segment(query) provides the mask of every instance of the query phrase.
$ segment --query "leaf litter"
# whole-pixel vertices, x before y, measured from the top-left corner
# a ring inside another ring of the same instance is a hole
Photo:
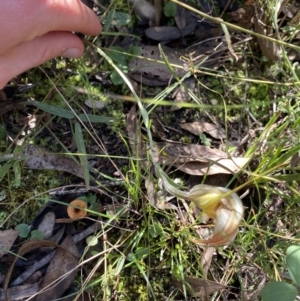
[[[79,226],[78,219],[73,217],[75,210],[78,205],[78,201],[73,192],[62,198],[72,204],[68,206],[67,203],[61,201],[49,203],[37,214],[35,219],[29,227],[30,231],[35,231],[34,229],[44,233],[44,239],[39,241],[33,240],[23,243],[14,258],[5,277],[4,288],[0,290],[0,300],[30,300],[34,297],[37,300],[52,300],[60,297],[72,286],[78,271],[78,265],[85,243],[84,239],[88,237],[103,226],[101,220],[86,221],[86,226],[83,228]],[[0,232],[1,241],[3,249],[0,260],[4,258],[5,254],[9,253],[11,249],[15,250],[14,237],[17,238],[19,232],[14,230],[6,230]],[[11,281],[9,280],[14,274],[19,274],[16,278]],[[82,202],[79,210],[86,211],[86,207],[82,207]],[[112,221],[107,220],[106,225],[112,225]],[[114,214],[113,208],[109,207],[109,212]],[[27,260],[22,260],[25,258],[31,258],[27,265]],[[46,266],[46,274],[41,272]],[[77,202],[72,203],[73,197]],[[71,206],[74,210],[70,211]],[[71,214],[70,218],[67,217]]]

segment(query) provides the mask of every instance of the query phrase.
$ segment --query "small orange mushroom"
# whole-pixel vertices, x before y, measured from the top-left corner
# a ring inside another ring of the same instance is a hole
[[[70,219],[75,220],[73,221],[79,220],[83,218],[87,215],[87,210],[86,212],[87,207],[87,203],[82,200],[78,199],[76,199],[71,202],[70,203],[67,208],[67,212]]]

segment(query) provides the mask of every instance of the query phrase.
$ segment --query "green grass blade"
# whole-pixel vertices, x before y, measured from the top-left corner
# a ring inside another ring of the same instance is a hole
[[[79,118],[82,122],[99,123],[107,123],[112,122],[114,121],[113,117],[109,117],[96,115],[92,114],[78,114],[78,120]]]
[[[30,101],[25,103],[27,104],[25,105],[31,105],[35,106],[40,109],[46,112],[56,116],[61,117],[68,119],[73,119],[75,116],[73,112],[72,111],[46,104],[41,102],[35,101]]]
[[[77,148],[78,153],[81,154],[79,158],[80,158],[81,165],[83,166],[84,170],[84,175],[85,183],[88,190],[89,187],[90,179],[89,166],[86,154],[86,149],[81,127],[79,123],[77,121],[75,124],[75,137]]]

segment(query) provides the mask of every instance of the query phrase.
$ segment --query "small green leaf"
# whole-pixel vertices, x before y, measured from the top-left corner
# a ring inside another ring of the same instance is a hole
[[[150,254],[150,250],[149,247],[138,247],[135,253],[135,257],[139,260],[147,258]]]
[[[198,136],[200,137],[201,141],[203,144],[204,145],[210,147],[211,145],[210,141],[209,141],[204,133],[202,133]]]
[[[15,227],[15,230],[19,231],[19,236],[22,238],[27,238],[30,232],[30,226],[27,224],[23,223],[18,225]]]
[[[129,14],[121,12],[116,12],[114,18],[112,25],[117,26],[124,26],[130,23],[131,19]]]
[[[103,28],[103,32],[108,32],[110,27],[111,27],[113,20],[115,16],[116,11],[113,9],[112,8],[104,18],[103,17],[102,23],[104,24]]]
[[[87,197],[85,196],[79,196],[75,198],[83,201],[87,203],[88,201]]]
[[[293,245],[289,247],[288,248],[286,254],[286,263],[289,274],[294,282],[299,288],[300,286],[300,246]]]
[[[137,46],[130,46],[129,51],[128,49],[128,53],[132,55],[133,56],[139,56],[141,52],[141,48]],[[130,60],[134,57],[130,57],[129,60]]]
[[[113,70],[110,76],[110,78],[113,84],[116,85],[120,85],[124,83],[124,81],[117,71],[115,70]]]
[[[102,19],[102,23],[104,24],[103,31],[103,32],[107,32],[111,26],[124,26],[130,23],[131,19],[130,15],[126,13],[121,12],[117,12],[113,9],[111,9],[107,15]]]
[[[126,65],[127,65],[128,61],[125,49],[121,47],[117,46],[113,46],[106,50],[108,56],[115,62],[119,64]]]
[[[96,194],[92,194],[88,196],[87,201],[89,204],[93,204],[97,202],[97,195]]]
[[[166,17],[175,17],[177,12],[177,8],[176,4],[172,2],[168,2],[164,7],[164,13]]]
[[[33,240],[43,240],[45,238],[45,234],[39,230],[34,230],[31,232],[31,236],[30,239]]]
[[[126,258],[125,256],[121,256],[121,258],[120,256],[117,262],[117,265],[114,271],[114,275],[116,276],[120,275],[124,267],[124,265]]]
[[[161,223],[158,222],[154,222],[149,228],[149,234],[154,238],[155,238],[162,235],[163,233],[163,228],[161,224]]]
[[[96,246],[98,243],[98,238],[96,236],[92,235],[86,238],[86,242],[88,246]]]
[[[148,257],[150,253],[150,251],[148,247],[137,247],[135,253],[129,253],[127,256],[127,260],[130,261],[134,261],[134,259],[138,259],[139,260],[144,259]]]
[[[280,282],[272,281],[267,284],[262,290],[260,294],[263,301],[295,301],[298,292],[296,288],[296,287],[284,282]]]

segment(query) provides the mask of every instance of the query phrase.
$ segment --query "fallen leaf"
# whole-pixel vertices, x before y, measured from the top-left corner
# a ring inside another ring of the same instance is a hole
[[[197,297],[207,297],[207,296],[227,287],[227,286],[218,283],[213,281],[202,279],[201,278],[185,276],[183,281],[177,279],[173,277],[172,278],[172,284],[179,289],[183,291],[185,286],[187,290],[192,296]]]
[[[154,21],[156,18],[156,11],[153,5],[148,2],[149,1],[141,0],[130,0],[133,6],[135,14],[140,17],[143,18]]]
[[[216,250],[215,247],[207,247],[203,252],[201,256],[201,263],[203,271],[203,275],[206,277],[207,277],[208,271],[211,265],[212,258],[215,251]]]
[[[43,256],[38,260],[35,260],[33,264],[29,266],[15,279],[10,283],[10,286],[17,286],[22,284],[29,279],[37,271],[48,264],[51,260],[55,254],[55,250]]]
[[[51,212],[46,213],[43,218],[41,222],[39,224],[37,228],[37,230],[41,231],[45,236],[44,238],[47,239],[51,237],[52,235],[55,223],[55,215],[54,213],[50,211]]]
[[[142,142],[140,127],[140,123],[137,117],[136,107],[134,104],[131,109],[127,115],[126,121],[127,127],[127,131],[129,140],[129,144],[133,155],[136,156],[138,155],[141,156],[145,155],[142,150]]]
[[[177,26],[180,30],[183,30],[186,26],[188,22],[188,13],[187,9],[186,9],[180,5],[174,4],[174,3],[172,4],[176,5],[176,15],[174,17],[175,22]]]
[[[78,261],[79,256],[77,248],[73,241],[72,236],[67,236],[62,243],[60,249],[58,249],[55,255],[48,266],[46,274],[41,285],[41,292],[37,295],[36,301],[54,300],[62,296],[64,292],[68,289],[74,280],[76,275],[76,268]]]
[[[173,166],[186,173],[193,175],[210,175],[223,173],[224,174],[233,174],[239,171],[249,162],[250,158],[230,157],[223,151],[205,146],[193,144],[187,144],[167,142],[168,143],[160,143],[156,144],[156,149],[153,150],[158,158],[159,165],[166,165]]]
[[[263,38],[257,38],[258,43],[261,51],[263,55],[273,61],[277,61],[281,58],[282,54],[282,50],[280,45],[273,42],[265,39]],[[257,7],[262,5],[258,4],[256,8],[257,10],[254,15],[254,30],[255,32],[265,36],[271,36],[275,30],[271,27],[266,25],[266,20],[263,19],[267,16],[264,12],[264,8],[262,7]],[[275,15],[278,12],[274,12]],[[257,3],[259,3],[258,0]],[[280,7],[279,5],[278,8]]]
[[[7,112],[11,111],[11,110],[23,108],[26,103],[24,102],[17,102],[17,103],[9,101],[4,101],[6,102],[1,102],[0,105],[0,116]]]
[[[3,291],[5,296],[5,301],[9,300],[7,293],[8,295],[8,287],[13,270],[16,263],[20,256],[22,256],[36,249],[43,247],[56,247],[60,248],[60,246],[52,242],[48,241],[36,241],[32,240],[32,241],[25,242],[21,247],[18,252],[18,256],[16,256],[9,268],[6,275],[3,287]]]
[[[161,210],[168,210],[173,209],[171,210],[177,211],[178,209],[175,205],[169,202],[170,198],[171,197],[167,198],[164,192],[160,190],[158,192],[155,186],[153,180],[151,179],[149,175],[145,180],[145,185],[147,193],[147,199],[151,205]],[[171,199],[173,198],[172,196]]]
[[[203,162],[195,162],[197,161],[180,164],[174,164],[173,166],[182,171],[190,175],[196,175],[201,176],[205,175],[226,174],[233,174],[237,172],[243,168],[244,165],[248,163],[249,159],[250,158],[233,158],[229,159],[220,159],[215,162],[218,164],[210,163],[212,162],[207,163]]]
[[[217,139],[222,139],[226,138],[226,133],[224,129],[221,126],[206,122],[200,121],[195,121],[197,122],[180,124],[181,128],[188,131],[197,136],[198,136],[204,132]]]
[[[39,289],[39,283],[34,283],[36,284],[28,284],[12,287],[7,290],[9,300],[12,301],[23,300],[28,297],[30,297],[37,293]],[[5,299],[5,295],[4,290],[0,288],[0,301],[4,301]]]
[[[7,229],[9,230],[0,231],[0,258],[7,254],[11,248],[14,242],[17,238],[20,232],[12,229]]]
[[[46,169],[47,170],[54,170],[66,172],[73,174],[79,177],[84,179],[84,171],[82,167],[71,158],[65,157],[64,156],[52,153],[43,148],[31,144],[24,147],[23,151],[23,155],[25,158],[25,162],[28,168],[33,169],[42,170]]]

